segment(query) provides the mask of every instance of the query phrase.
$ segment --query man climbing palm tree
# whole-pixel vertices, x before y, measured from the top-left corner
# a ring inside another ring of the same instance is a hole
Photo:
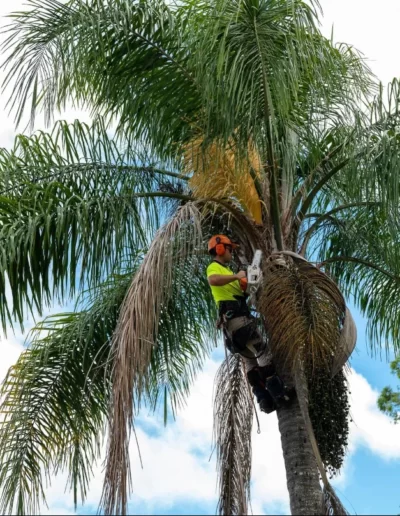
[[[399,294],[400,277],[399,236],[400,88],[396,80],[389,89],[389,101],[375,96],[374,81],[357,53],[344,44],[336,47],[319,33],[317,10],[304,0],[206,0],[194,2],[102,0],[30,1],[31,11],[15,14],[7,39],[6,82],[13,91],[11,102],[19,122],[29,104],[32,117],[42,109],[48,119],[69,102],[102,116],[94,126],[58,124],[51,133],[18,138],[16,149],[0,152],[0,322],[23,322],[27,311],[76,294],[78,287],[91,302],[76,314],[65,314],[41,326],[47,334],[34,340],[10,374],[3,390],[6,421],[0,428],[0,513],[38,514],[47,476],[66,467],[75,497],[85,499],[101,436],[109,432],[102,504],[105,514],[127,514],[130,473],[129,443],[141,405],[163,406],[165,420],[184,403],[197,372],[202,368],[214,330],[215,307],[198,252],[214,233],[223,233],[228,223],[247,260],[257,248],[265,255],[264,278],[257,305],[277,370],[287,385],[296,385],[297,399],[277,410],[292,515],[346,514],[328,482],[327,472],[340,470],[347,446],[349,412],[344,365],[355,345],[356,330],[344,296],[351,294],[368,319],[372,345],[393,341],[399,349],[400,319]],[[216,383],[215,425],[220,484],[219,514],[248,514],[251,473],[252,402],[237,352],[224,362]],[[117,124],[117,136],[109,139],[109,121]],[[317,267],[307,260],[312,256],[319,262]]]
[[[233,250],[239,246],[224,235],[214,235],[208,243],[208,250],[213,259],[207,269],[208,281],[219,312],[218,328],[223,328],[226,347],[233,353],[239,353],[244,359],[246,367],[247,377],[262,411],[270,414],[284,401],[289,399],[286,393],[282,380],[277,376],[265,343],[247,304],[246,284],[246,271],[240,271],[235,275],[228,265],[232,259]]]

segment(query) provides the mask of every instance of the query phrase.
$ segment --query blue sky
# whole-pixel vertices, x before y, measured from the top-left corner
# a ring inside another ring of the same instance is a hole
[[[131,454],[134,491],[130,508],[133,514],[214,514],[216,505],[216,475],[214,458],[209,462],[212,439],[212,395],[213,379],[221,357],[220,351],[216,351],[214,359],[208,362],[196,382],[186,408],[182,410],[176,422],[164,430],[161,414],[153,416],[143,413],[138,423],[138,432],[144,463],[143,471],[138,464],[137,452],[132,444]],[[400,424],[397,428],[376,408],[376,399],[379,391],[386,385],[395,385],[384,354],[381,359],[369,355],[365,339],[365,322],[357,311],[353,310],[359,336],[356,350],[351,361],[353,370],[350,379],[354,423],[351,428],[349,452],[342,475],[335,483],[342,500],[353,514],[400,514]],[[400,60],[398,56],[398,22],[400,11],[400,0],[382,0],[378,3],[364,0],[321,0],[325,15],[323,29],[328,36],[334,23],[334,40],[350,42],[365,53],[374,72],[386,83],[394,76],[400,76]],[[262,414],[261,418],[262,434],[253,436],[253,514],[287,514],[288,503],[283,462],[276,417]],[[47,491],[49,505],[48,514],[73,514],[72,497],[64,492],[65,476],[58,476]],[[0,379],[5,375],[6,370],[18,357],[22,349],[22,334],[0,342],[2,357],[0,364]],[[77,511],[82,514],[95,513],[101,492],[102,482],[102,469],[100,464],[96,470],[87,505]],[[12,121],[3,114],[0,132],[0,146],[10,146],[15,133]],[[21,8],[24,0],[1,0],[0,15]],[[77,117],[88,121],[87,114],[69,110],[62,116],[71,121]],[[0,103],[0,113],[5,100],[3,96]]]
[[[400,494],[399,490],[400,480],[400,456],[394,452],[394,458],[390,459],[390,452],[384,457],[374,452],[362,443],[350,457],[346,481],[343,487],[338,489],[349,511],[353,506],[358,514],[400,514]],[[365,335],[366,321],[357,310],[353,308],[352,312],[355,317],[359,337],[356,349],[351,360],[351,367],[365,378],[371,387],[379,391],[386,385],[397,387],[394,377],[389,373],[389,369],[385,354],[382,352],[382,358],[372,356],[367,345]],[[400,442],[400,427],[395,427],[397,431]],[[360,426],[362,421],[358,421],[356,416],[355,424]],[[376,432],[380,432],[380,427],[376,427]],[[354,404],[359,400],[355,399]],[[358,395],[363,395],[360,391]],[[389,358],[393,358],[392,354]]]

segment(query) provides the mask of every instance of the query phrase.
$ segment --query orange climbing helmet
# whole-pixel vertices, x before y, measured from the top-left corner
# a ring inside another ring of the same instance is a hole
[[[233,250],[239,246],[235,243],[230,240],[227,236],[223,235],[215,235],[209,240],[208,245],[208,252],[212,251],[214,248],[218,256],[222,256],[224,255],[226,250],[225,247],[227,245],[231,246]]]

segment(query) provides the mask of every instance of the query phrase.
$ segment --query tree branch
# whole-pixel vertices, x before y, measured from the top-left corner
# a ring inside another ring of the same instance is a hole
[[[160,197],[173,198],[183,200],[188,202],[193,201],[200,201],[191,196],[173,192],[144,192],[142,193],[134,193],[128,196],[123,196],[129,198],[155,198]],[[219,200],[213,199],[206,199],[206,201],[215,202],[219,202]],[[120,198],[122,197],[117,197]]]
[[[325,175],[324,175],[311,191],[303,203],[297,215],[296,227],[299,227],[312,203],[317,195],[326,183],[336,174],[340,171],[350,162],[351,158],[347,158],[340,163],[334,167]]]

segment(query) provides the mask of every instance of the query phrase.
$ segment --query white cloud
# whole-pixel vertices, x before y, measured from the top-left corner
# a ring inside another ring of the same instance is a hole
[[[8,369],[17,361],[20,355],[23,350],[23,347],[20,342],[17,341],[10,338],[11,339],[4,339],[0,340],[0,351],[1,355],[0,370],[0,382],[2,382],[7,373]]]
[[[378,391],[374,390],[364,377],[355,371],[353,369],[350,378],[351,404],[351,411],[354,422],[351,426],[350,441],[350,450],[353,451],[360,446],[365,447],[375,454],[384,459],[400,460],[400,448],[399,427],[394,425],[390,418],[379,411],[377,405]]]
[[[381,0],[377,9],[377,2],[371,0],[320,0],[324,14],[323,23],[323,32],[330,38],[332,25],[334,26],[334,40],[338,42],[344,42],[352,45],[362,52],[372,70],[385,84],[395,77],[400,77],[400,62],[398,52],[398,21],[400,13],[400,4],[398,0]]]

